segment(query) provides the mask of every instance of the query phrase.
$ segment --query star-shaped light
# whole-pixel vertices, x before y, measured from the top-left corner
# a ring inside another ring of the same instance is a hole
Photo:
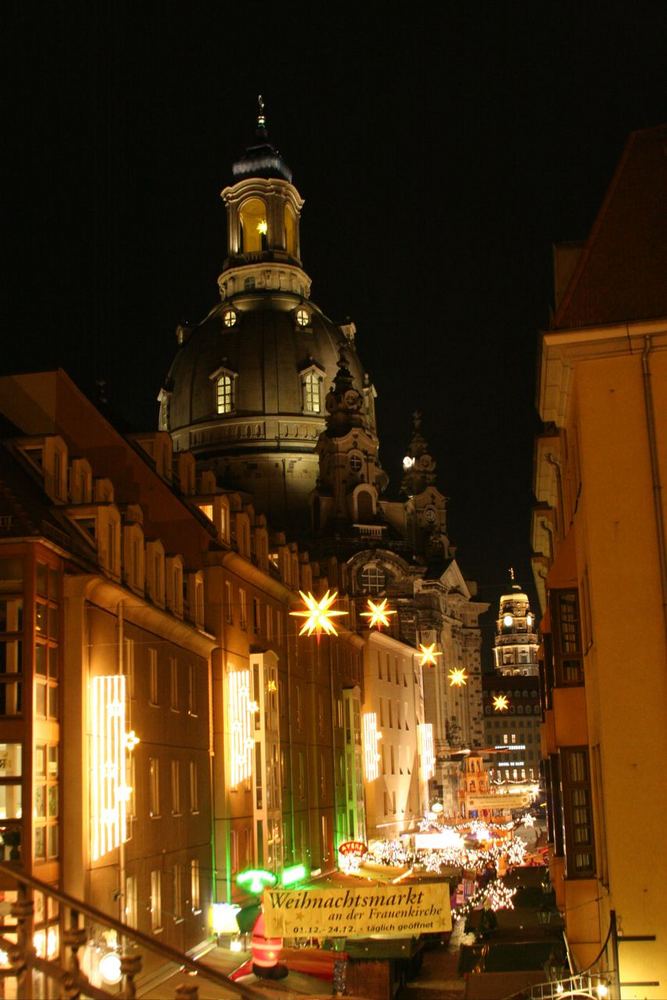
[[[263,219],[258,222],[257,227],[257,232],[261,235],[266,235],[268,231],[268,226],[267,221]]]
[[[132,751],[137,746],[140,741],[134,730],[130,730],[125,736],[125,744],[128,751]]]
[[[435,643],[428,646],[419,643],[420,659],[420,666],[436,666],[436,658],[443,654],[435,651]]]
[[[303,611],[290,612],[290,615],[305,618],[305,622],[298,635],[306,634],[310,636],[315,632],[318,637],[323,633],[336,635],[337,631],[331,618],[348,613],[344,611],[330,610],[337,596],[337,592],[327,591],[323,598],[319,601],[310,593],[299,592],[307,610]]]
[[[467,682],[467,675],[464,668],[454,668],[449,670],[449,680],[450,686],[457,687],[465,686]]]
[[[371,599],[367,599],[367,604],[369,611],[361,613],[361,617],[369,617],[369,628],[376,627],[380,630],[382,626],[389,626],[389,616],[397,613],[396,611],[387,609],[387,599],[383,599],[380,603],[376,604]]]
[[[506,711],[509,705],[508,696],[501,694],[494,696],[493,701],[494,711]]]

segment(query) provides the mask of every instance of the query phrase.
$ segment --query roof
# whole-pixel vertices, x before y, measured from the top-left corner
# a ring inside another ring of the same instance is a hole
[[[552,329],[567,329],[637,320],[655,319],[667,315],[667,124],[631,134],[588,239],[554,317]]]

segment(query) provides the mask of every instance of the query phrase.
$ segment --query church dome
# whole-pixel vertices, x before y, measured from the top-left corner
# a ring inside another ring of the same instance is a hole
[[[324,398],[337,373],[340,348],[345,348],[350,369],[359,391],[363,383],[362,369],[354,348],[343,329],[328,319],[314,303],[290,292],[256,291],[236,295],[215,307],[202,323],[191,329],[179,327],[181,344],[165,383],[164,425],[179,441],[188,430],[190,440],[180,445],[201,453],[221,444],[252,451],[270,441],[278,448],[280,440],[289,437],[298,448],[300,434],[263,422],[263,418],[284,418],[305,423],[309,430],[301,444],[311,449],[324,425]],[[219,379],[230,379],[228,397],[219,397]],[[224,428],[231,426],[237,429],[230,435]]]
[[[160,428],[170,432],[176,450],[192,450],[200,465],[215,472],[220,485],[251,492],[257,509],[269,515],[275,527],[303,528],[318,474],[317,440],[325,428],[325,400],[335,378],[342,349],[355,389],[362,395],[365,417],[374,428],[373,390],[364,375],[354,347],[354,324],[336,325],[309,299],[311,282],[301,263],[299,225],[303,201],[280,154],[269,142],[261,97],[255,144],[233,165],[234,181],[220,193],[227,210],[227,252],[218,281],[221,301],[198,326],[177,328],[179,349],[160,393]]]

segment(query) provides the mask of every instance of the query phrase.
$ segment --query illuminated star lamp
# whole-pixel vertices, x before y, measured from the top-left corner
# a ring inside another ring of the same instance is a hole
[[[435,651],[435,643],[428,646],[420,643],[419,645],[420,659],[420,666],[436,666],[436,658],[443,654]]]
[[[367,604],[369,611],[361,613],[361,617],[369,617],[369,628],[377,627],[379,630],[383,625],[389,627],[389,616],[397,614],[396,610],[389,610],[387,607],[387,599],[383,599],[380,603],[376,604],[369,598]]]
[[[467,675],[464,668],[454,668],[449,670],[449,680],[450,686],[457,687],[465,686],[467,683]]]
[[[501,694],[494,696],[493,701],[494,711],[506,711],[509,706],[508,696]]]
[[[314,632],[318,637],[323,633],[337,635],[335,625],[331,619],[335,616],[348,614],[344,611],[331,610],[331,606],[337,598],[337,592],[327,591],[319,602],[311,593],[306,594],[300,590],[300,595],[307,610],[290,612],[290,616],[301,617],[306,619],[298,635],[306,635],[311,636]]]

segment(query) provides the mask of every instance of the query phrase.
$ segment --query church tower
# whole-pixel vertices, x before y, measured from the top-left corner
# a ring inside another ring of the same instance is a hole
[[[521,591],[520,585],[514,581],[514,572],[510,569],[511,585],[511,592],[501,596],[499,606],[499,615],[496,622],[496,634],[494,646],[494,665],[497,671],[504,676],[516,675],[538,677],[537,651],[538,643],[535,616],[531,610],[527,595]]]
[[[310,498],[318,477],[317,441],[325,426],[325,395],[337,376],[341,348],[345,351],[346,365],[354,390],[362,396],[365,408],[372,415],[373,390],[356,354],[354,324],[337,325],[310,299],[311,281],[301,262],[300,223],[303,200],[292,180],[292,173],[280,152],[269,140],[264,104],[260,96],[254,140],[232,166],[232,181],[221,193],[227,216],[227,252],[218,281],[220,301],[199,324],[177,328],[178,350],[160,393],[160,428],[170,432],[176,451],[192,450],[199,465],[214,472],[220,485],[251,493],[256,509],[268,516],[273,526],[301,535],[310,522]]]

